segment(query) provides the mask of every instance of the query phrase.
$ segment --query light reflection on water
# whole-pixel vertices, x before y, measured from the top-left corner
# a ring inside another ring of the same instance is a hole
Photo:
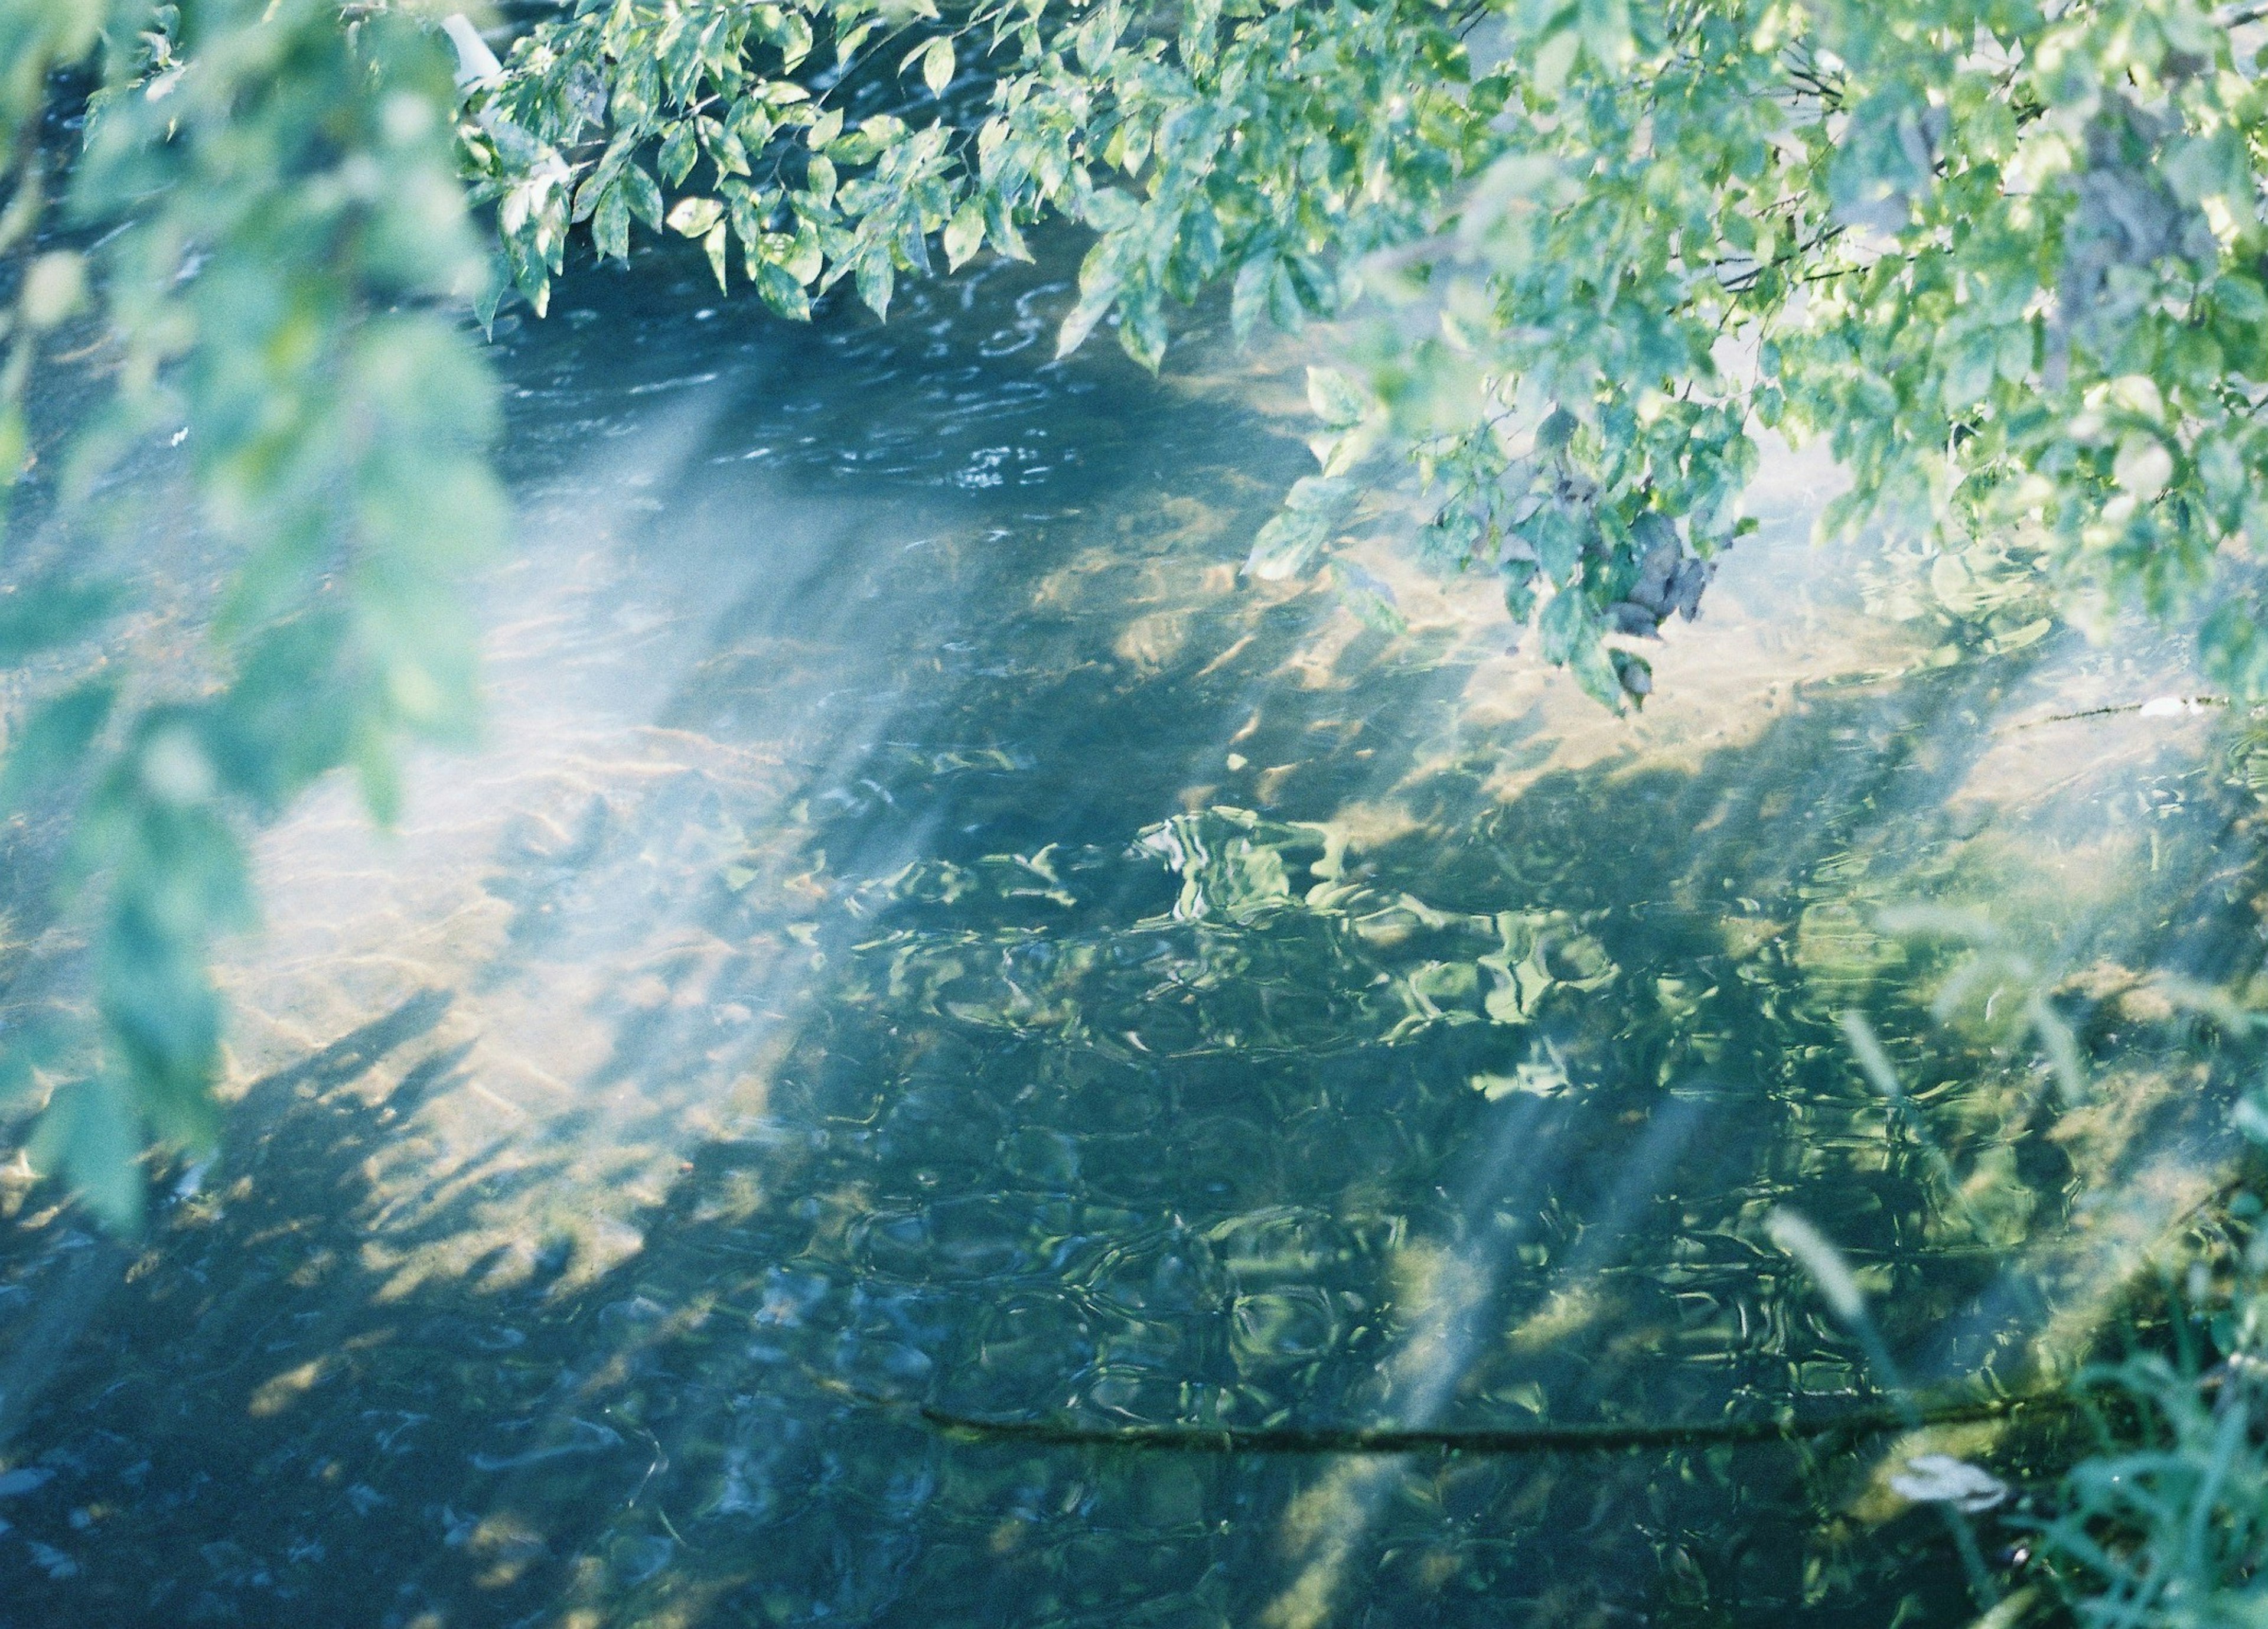
[[[1415,631],[1388,641],[1309,594],[1238,581],[1243,544],[1307,455],[1279,424],[1285,376],[1226,355],[1153,385],[1106,350],[1043,363],[1067,283],[1017,268],[914,291],[887,329],[848,313],[790,329],[654,261],[564,290],[559,318],[505,340],[525,546],[490,586],[492,746],[423,768],[400,834],[372,838],[342,791],[320,798],[262,849],[270,922],[232,970],[239,1102],[229,1154],[140,1251],[98,1242],[19,1185],[0,1294],[0,1623],[1344,1625],[1805,1621],[1963,1621],[1939,1529],[1882,1492],[1882,1448],[1322,1461],[1134,1456],[949,1441],[862,1397],[922,1398],[967,1414],[1251,1425],[1700,1419],[1866,1401],[1864,1363],[1761,1229],[1772,1205],[1796,1205],[1848,1250],[1916,1382],[2028,1384],[2100,1330],[2139,1252],[2204,1190],[2220,1075],[2132,977],[2156,965],[2240,979],[2255,966],[2253,800],[2214,753],[2225,719],[2038,721],[2181,685],[2157,647],[2047,638],[1986,580],[1906,577],[1801,545],[1822,472],[1787,459],[1757,497],[1768,523],[1656,661],[1660,694],[1624,725],[1510,653],[1477,586],[1410,587]],[[1918,998],[1949,955],[1883,932],[1880,908],[1918,899],[1985,907],[2058,978],[2110,1090],[2067,1114],[2035,1049],[1983,1022],[1938,1032]],[[1960,1199],[1852,1065],[1835,1020],[1855,1004],[1883,1028]],[[1940,1435],[2015,1474],[2027,1449],[1980,1426]]]

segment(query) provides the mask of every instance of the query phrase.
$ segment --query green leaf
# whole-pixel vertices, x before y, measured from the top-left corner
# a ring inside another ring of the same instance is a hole
[[[1371,402],[1368,394],[1344,373],[1334,368],[1310,365],[1307,370],[1307,394],[1312,410],[1326,426],[1342,431],[1359,424],[1370,411]]]
[[[769,106],[762,101],[748,101],[737,110],[733,122],[733,131],[747,153],[760,154],[773,136],[775,129]]]
[[[918,58],[923,80],[933,97],[941,97],[953,80],[955,70],[955,55],[952,39],[939,35],[929,41],[908,58],[909,64]]]
[[[571,214],[571,220],[578,223],[591,218],[602,195],[617,179],[620,166],[611,147],[607,156],[584,176],[575,190]]]
[[[1122,349],[1138,364],[1153,374],[1159,371],[1167,343],[1168,335],[1155,289],[1148,289],[1138,298],[1120,297],[1118,333]]]
[[[1532,70],[1533,81],[1541,97],[1547,101],[1557,100],[1583,43],[1583,35],[1574,28],[1562,28],[1549,35],[1536,50]]]
[[[950,218],[941,235],[949,270],[956,271],[978,252],[983,244],[985,230],[984,208],[980,199],[971,198],[961,204]]]
[[[1314,562],[1329,536],[1329,525],[1322,516],[1287,512],[1278,514],[1264,525],[1257,535],[1242,569],[1246,574],[1263,580],[1282,580],[1303,573]]]
[[[1277,261],[1269,272],[1264,292],[1266,310],[1273,325],[1286,334],[1296,334],[1303,329],[1308,311],[1302,295],[1300,280],[1294,276],[1294,261],[1287,258]]]
[[[1344,513],[1355,498],[1358,490],[1351,481],[1308,475],[1296,481],[1287,493],[1285,502],[1286,508],[1297,512],[1322,514],[1335,517]]]
[[[798,321],[808,321],[810,314],[810,303],[805,285],[777,262],[764,261],[756,264],[755,280],[757,291],[767,306],[780,315]]]
[[[663,224],[663,197],[655,181],[635,164],[626,164],[622,172],[622,183],[630,212],[652,230],[659,231]]]
[[[1535,575],[1533,565],[1526,562],[1511,562],[1504,569],[1503,597],[1507,615],[1516,626],[1525,625],[1534,614],[1535,606]]]
[[[1081,204],[1081,213],[1086,224],[1104,233],[1123,232],[1133,227],[1140,218],[1141,208],[1136,199],[1127,192],[1116,187],[1103,187],[1091,192]]]
[[[1536,510],[1520,528],[1520,534],[1534,552],[1548,580],[1564,589],[1574,580],[1587,537],[1587,516],[1557,501],[1548,501]]]
[[[1538,624],[1545,660],[1557,666],[1568,663],[1580,645],[1595,641],[1599,631],[1580,594],[1571,589],[1555,593],[1545,605]]]
[[[1075,352],[1118,299],[1122,280],[1114,265],[1111,240],[1100,240],[1083,260],[1079,276],[1080,298],[1064,321],[1058,332],[1056,356],[1059,358]]]
[[[1408,623],[1392,588],[1384,579],[1352,561],[1341,557],[1331,561],[1330,567],[1343,601],[1359,620],[1374,631],[1396,637],[1408,631]]]
[[[779,42],[782,55],[782,73],[792,73],[808,55],[813,43],[813,33],[809,21],[801,13],[790,13]]]
[[[821,204],[833,199],[837,187],[837,178],[835,164],[825,155],[814,155],[808,160],[806,186],[807,189]]]
[[[1998,374],[1999,353],[1998,338],[1990,329],[1970,331],[1955,339],[1946,350],[1941,394],[1943,404],[1948,413],[1958,413],[1986,397]]]
[[[720,218],[711,226],[703,238],[703,247],[720,291],[727,287],[726,256],[729,242],[728,225]]]
[[[877,247],[860,256],[854,268],[854,283],[860,299],[879,317],[887,317],[895,284],[895,268],[887,249]]]
[[[1653,670],[1650,662],[1636,653],[1620,650],[1612,650],[1609,653],[1620,690],[1642,707],[1645,697],[1651,694],[1653,687]]]
[[[669,228],[688,238],[704,237],[718,225],[724,215],[724,204],[714,197],[688,196],[681,199],[672,209],[667,217]]]
[[[802,284],[808,284],[819,277],[824,262],[824,253],[820,232],[807,221],[799,221],[797,231],[784,240],[782,253],[777,257],[777,262],[789,275]]]
[[[594,247],[601,256],[627,262],[630,214],[626,187],[617,182],[601,193],[591,221]]]
[[[1632,52],[1631,19],[1628,0],[1578,0],[1577,10],[1584,47],[1600,66],[1609,70],[1620,68]]]
[[[1232,295],[1232,332],[1240,343],[1248,339],[1259,316],[1266,311],[1270,284],[1278,273],[1280,263],[1271,251],[1263,250],[1243,262],[1233,281]]]
[[[1012,210],[1005,201],[994,195],[984,199],[984,215],[987,237],[998,252],[1010,259],[1029,263],[1033,256],[1017,227]]]
[[[0,762],[0,816],[23,810],[37,793],[85,767],[88,750],[107,723],[118,696],[115,682],[99,678],[59,694],[34,710],[11,736]]]
[[[747,177],[752,172],[746,149],[736,134],[715,126],[714,122],[704,121],[704,150],[708,152],[720,176]]]
[[[1546,660],[1566,667],[1586,693],[1600,704],[1619,712],[1627,697],[1618,673],[1602,642],[1602,628],[1584,596],[1578,590],[1563,588],[1546,603],[1538,623]]]
[[[25,1151],[34,1169],[61,1175],[101,1222],[114,1232],[131,1235],[140,1229],[147,1186],[139,1163],[144,1123],[127,1089],[106,1074],[59,1087],[41,1115]]]
[[[0,594],[0,663],[18,664],[33,656],[83,638],[113,613],[124,598],[122,586],[114,582],[88,582],[51,575],[28,582],[10,593]]]
[[[697,160],[698,151],[692,123],[688,121],[675,124],[660,147],[656,162],[663,181],[671,188],[681,184]]]
[[[1285,496],[1284,511],[1265,525],[1257,537],[1243,568],[1248,574],[1267,581],[1293,577],[1306,571],[1341,524],[1358,493],[1352,483],[1344,480],[1310,476],[1296,481]]]

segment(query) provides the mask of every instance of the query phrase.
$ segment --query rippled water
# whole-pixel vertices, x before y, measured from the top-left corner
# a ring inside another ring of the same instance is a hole
[[[1049,362],[1071,258],[912,288],[887,327],[840,307],[807,329],[776,323],[664,256],[570,282],[552,320],[502,335],[522,546],[490,583],[491,744],[421,768],[401,831],[373,837],[342,789],[322,794],[262,846],[269,922],[231,965],[234,1113],[223,1161],[181,1180],[147,1241],[112,1243],[18,1175],[0,1266],[0,1624],[772,1625],[1962,1624],[1969,1610],[1942,1526],[1886,1486],[1913,1440],[1505,1456],[1167,1453],[969,1439],[918,1414],[1112,1425],[1504,1426],[1754,1419],[1878,1405],[1889,1382],[1764,1233],[1774,1205],[1797,1207],[1848,1252],[1904,1378],[1934,1397],[2036,1385],[2119,1326],[2141,1256],[2209,1190],[2228,1067],[2147,975],[2243,979],[2260,961],[2255,744],[2230,714],[2060,717],[2185,688],[2170,645],[2084,645],[1993,574],[1808,549],[1824,470],[1782,458],[1756,496],[1767,521],[1656,660],[1660,695],[1619,723],[1513,651],[1481,586],[1402,582],[1413,630],[1368,631],[1322,590],[1249,585],[1233,569],[1282,487],[1301,470],[1293,353],[1244,360],[1202,328],[1157,383],[1103,347]],[[2037,970],[1995,974],[1948,1028],[1922,1008],[1966,950],[1882,925],[1888,905],[1982,910]],[[2079,1102],[2010,1018],[2031,987],[2056,989],[2093,1079]],[[2036,1491],[2058,1439],[1979,1424],[1931,1434]],[[1881,1030],[1912,1096],[1896,1110],[1854,1065],[1837,1019],[1855,1007]]]

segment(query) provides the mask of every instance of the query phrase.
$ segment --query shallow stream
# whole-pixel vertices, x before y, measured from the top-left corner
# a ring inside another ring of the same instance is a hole
[[[2153,973],[2242,983],[2259,967],[2263,856],[2252,740],[2229,711],[2131,708],[2193,689],[2174,642],[2083,643],[1990,568],[1812,549],[1806,537],[1830,472],[1778,457],[1754,498],[1765,523],[1655,658],[1658,695],[1616,721],[1512,645],[1484,589],[1396,576],[1411,629],[1373,631],[1322,587],[1250,584],[1235,567],[1305,453],[1292,350],[1245,358],[1201,321],[1153,381],[1103,344],[1049,362],[1072,257],[908,287],[887,326],[841,303],[798,328],[659,254],[569,280],[549,319],[499,335],[521,544],[485,586],[492,712],[485,751],[420,764],[400,830],[374,837],[345,788],[327,789],[262,843],[265,931],[232,950],[232,1124],[222,1160],[175,1183],[146,1241],[114,1243],[19,1174],[0,1237],[0,1625],[1962,1625],[1972,1611],[1939,1516],[1890,1491],[1887,1473],[1923,1445],[1970,1456],[2037,1499],[2056,1434],[1985,1423],[1896,1438],[1599,1451],[1349,1456],[1162,1451],[972,1438],[918,1412],[1078,1426],[1498,1427],[1767,1420],[2050,1385],[2124,1318],[2144,1261],[2209,1190],[2233,1072]],[[1764,1232],[1775,1205],[1807,1215],[1852,1261],[1898,1373],[1884,1375]],[[1904,1078],[1904,1108],[1869,1085],[1839,1022],[1867,1014]],[[2021,1012],[2043,991],[2075,1029],[2081,1078],[2064,1079]],[[1975,999],[1940,1024],[1930,992],[1982,954]],[[2018,1541],[2003,1512],[1977,1519],[1988,1555]]]

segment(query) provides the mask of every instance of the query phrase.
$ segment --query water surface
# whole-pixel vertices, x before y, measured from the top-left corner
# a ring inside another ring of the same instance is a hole
[[[2051,1382],[2119,1319],[2139,1261],[2207,1192],[2229,1067],[2148,975],[2242,980],[2259,965],[2254,752],[2229,714],[2065,716],[2193,689],[2173,645],[2131,636],[2098,648],[2049,627],[2021,579],[1806,544],[1830,471],[1781,457],[1755,495],[1765,524],[1655,659],[1659,695],[1616,721],[1515,649],[1483,585],[1429,586],[1395,565],[1411,630],[1367,630],[1322,588],[1247,583],[1234,568],[1305,453],[1292,348],[1243,358],[1203,321],[1155,382],[1103,345],[1049,362],[1076,245],[1042,262],[909,288],[887,326],[842,305],[806,328],[776,322],[665,254],[568,280],[551,320],[501,335],[520,546],[483,588],[493,707],[486,751],[421,763],[400,831],[373,837],[344,788],[327,788],[261,846],[266,931],[233,951],[230,1145],[131,1246],[101,1239],[48,1187],[11,1180],[0,1285],[0,1623],[461,1625],[1962,1624],[1970,1610],[1941,1527],[1883,1479],[1917,1441],[1518,1456],[1169,1455],[956,1439],[906,1404],[988,1419],[1265,1426],[1706,1421],[1876,1406],[1889,1383],[1764,1235],[1773,1206],[1802,1211],[1850,1256],[1905,1380],[1935,1397]],[[1991,976],[1949,1028],[1922,1010],[1963,948],[1884,927],[1888,906],[1979,912],[2032,967]],[[2043,989],[2077,1028],[2090,1095],[2080,1102],[2011,1014]],[[2035,1490],[2055,1441],[1977,1426],[1933,1436]],[[1867,1085],[1837,1022],[1867,1013],[1906,1077],[1908,1113]]]

